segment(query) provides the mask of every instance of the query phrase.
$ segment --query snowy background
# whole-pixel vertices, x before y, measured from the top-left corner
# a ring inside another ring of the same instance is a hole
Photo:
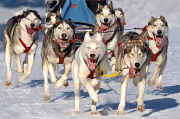
[[[157,91],[155,87],[153,88],[146,87],[144,98],[145,110],[142,114],[136,110],[137,88],[132,85],[132,82],[129,82],[129,86],[127,92],[127,104],[124,115],[117,116],[116,113],[120,98],[120,84],[119,79],[113,79],[109,80],[105,79],[102,81],[102,85],[99,94],[100,100],[97,106],[98,111],[102,114],[98,116],[90,116],[90,102],[88,94],[81,92],[81,111],[80,115],[76,115],[73,113],[74,109],[74,103],[73,84],[71,76],[69,79],[70,86],[66,88],[63,87],[57,90],[54,89],[52,83],[50,88],[51,94],[51,101],[46,103],[43,99],[44,94],[43,83],[43,79],[41,67],[41,59],[40,55],[41,49],[42,39],[40,39],[39,45],[35,59],[35,63],[33,66],[33,71],[31,76],[25,81],[21,84],[18,84],[17,79],[20,74],[15,72],[15,65],[13,60],[12,67],[12,71],[13,75],[12,78],[13,82],[12,86],[8,87],[4,86],[6,79],[6,69],[4,61],[4,53],[2,48],[3,32],[4,27],[7,20],[15,14],[15,12],[22,8],[26,7],[36,9],[43,18],[45,16],[44,1],[42,0],[0,0],[0,119],[68,119],[72,118],[83,119],[87,118],[90,119],[115,119],[119,118],[124,119],[142,119],[140,118],[149,119],[169,119],[171,118],[176,119],[180,119],[179,109],[180,111],[180,78],[180,56],[178,52],[180,51],[180,41],[179,37],[180,31],[180,1],[178,0],[113,0],[115,7],[121,7],[125,12],[126,19],[127,23],[127,28],[138,27],[142,27],[147,24],[151,16],[157,16],[163,15],[167,18],[169,26],[169,40],[168,63],[163,77],[163,81],[164,91]],[[152,67],[149,74],[151,74]],[[59,73],[62,73],[61,69]]]

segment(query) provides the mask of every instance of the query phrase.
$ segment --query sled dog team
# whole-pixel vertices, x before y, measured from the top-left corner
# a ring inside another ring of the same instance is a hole
[[[99,100],[98,93],[103,76],[108,73],[109,69],[111,69],[113,73],[118,72],[122,75],[120,82],[120,103],[118,107],[117,114],[122,114],[125,107],[126,91],[129,79],[132,79],[134,85],[138,87],[137,111],[143,112],[144,108],[143,100],[143,96],[145,88],[148,69],[149,65],[153,62],[155,63],[153,74],[148,83],[151,87],[155,84],[155,80],[157,77],[157,88],[162,90],[163,88],[161,81],[167,60],[168,38],[168,25],[165,17],[161,16],[158,18],[152,17],[146,26],[141,30],[143,31],[139,34],[133,31],[128,32],[124,34],[125,17],[122,9],[113,9],[112,2],[107,5],[99,5],[96,16],[96,25],[92,32],[86,32],[82,43],[77,49],[76,43],[76,39],[74,39],[75,31],[75,27],[71,20],[62,20],[59,12],[55,13],[48,12],[46,18],[46,24],[44,30],[43,44],[41,53],[42,63],[42,67],[44,79],[45,100],[49,100],[50,96],[48,78],[49,74],[51,80],[54,84],[55,88],[59,88],[62,86],[68,86],[68,80],[69,74],[71,71],[74,85],[75,103],[75,112],[80,113],[80,87],[89,94],[91,101],[91,114],[97,114],[96,105]],[[7,80],[6,84],[7,86],[11,85],[12,72],[11,69],[11,60],[13,56],[16,63],[16,71],[22,73],[18,79],[19,83],[26,79],[31,73],[37,47],[38,31],[42,30],[41,22],[41,18],[35,10],[25,10],[22,14],[13,17],[8,20],[4,32],[5,61],[7,68]],[[56,75],[58,71],[58,64],[63,64],[64,68],[64,75],[63,73],[59,79]],[[26,55],[23,62],[23,67],[21,66],[20,55],[25,53]]]

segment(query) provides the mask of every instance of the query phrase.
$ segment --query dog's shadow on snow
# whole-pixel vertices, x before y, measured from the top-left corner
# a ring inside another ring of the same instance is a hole
[[[74,98],[74,92],[72,91],[66,92],[68,91],[64,92],[61,92],[63,93],[59,96],[51,100],[50,102],[54,102],[59,99],[62,98],[65,100],[73,100]],[[98,94],[102,94],[107,93],[112,91],[112,89],[106,89],[100,88],[99,92],[98,93]],[[85,92],[82,90],[80,90],[80,96],[81,98],[85,98],[89,97],[89,94]]]
[[[44,7],[44,0],[1,0],[0,3],[0,5],[4,6],[2,7],[11,8],[24,7],[24,6],[27,7],[34,7],[32,8],[40,7]]]
[[[162,98],[160,99],[156,99],[144,101],[145,109],[146,110],[150,110],[148,113],[147,111],[142,113],[142,117],[146,117],[151,115],[152,114],[156,112],[158,112],[172,108],[178,107],[179,103],[177,103],[175,99],[171,98]],[[108,104],[100,105],[96,108],[99,110],[100,110],[101,115],[105,115],[104,116],[108,115],[108,112],[113,110],[114,111],[112,112],[117,111],[119,103],[106,103]],[[128,103],[127,101],[126,105],[125,112],[130,113],[132,113],[138,110],[136,110],[137,105],[136,102],[132,103]],[[128,111],[129,110],[131,111]]]
[[[157,90],[153,90],[152,93],[156,95],[168,96],[168,95],[180,93],[180,85],[174,85],[165,87],[164,88],[162,91]]]

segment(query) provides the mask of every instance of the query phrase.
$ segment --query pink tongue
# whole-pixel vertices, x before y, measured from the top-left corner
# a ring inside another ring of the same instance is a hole
[[[156,39],[157,45],[158,48],[162,48],[163,42],[162,38],[157,37]]]
[[[94,62],[90,60],[92,59],[89,59],[88,62],[90,70],[94,70],[96,67],[96,63],[92,63]]]
[[[100,29],[99,27],[99,32],[105,31],[109,28],[108,27],[107,25],[101,25]]]
[[[129,74],[130,78],[135,78],[135,70],[132,66],[129,70]]]
[[[66,42],[65,42],[60,39],[56,39],[56,42],[59,43],[62,47],[66,47]]]

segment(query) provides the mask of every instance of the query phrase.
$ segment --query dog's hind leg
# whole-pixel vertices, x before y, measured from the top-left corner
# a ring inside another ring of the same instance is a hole
[[[21,65],[20,58],[20,56],[16,54],[14,54],[15,59],[16,63],[16,71],[19,72],[23,72]]]
[[[156,64],[154,69],[153,74],[152,76],[148,82],[149,86],[152,87],[155,83],[156,78],[158,73],[159,73],[159,66],[160,65]]]
[[[48,67],[51,78],[51,81],[54,83],[56,83],[57,79],[55,74],[54,69],[52,64],[48,64]]]
[[[64,73],[61,77],[56,83],[55,88],[60,88],[63,84],[66,88],[68,86],[68,82],[67,79],[71,70],[71,63],[66,63],[64,66]]]
[[[34,61],[35,51],[33,53],[27,54],[26,53],[24,64],[24,71],[22,75],[20,76],[18,81],[21,82],[27,78],[31,73],[32,71],[32,66]]]
[[[7,68],[7,81],[5,85],[7,86],[11,85],[11,74],[12,76],[11,67],[11,58],[10,45],[8,44],[6,44],[5,49],[5,60]]]
[[[126,95],[126,91],[128,83],[129,78],[127,77],[123,77],[121,84],[120,91],[120,103],[118,107],[117,113],[118,115],[123,114],[124,110],[126,103],[125,105]]]
[[[50,99],[49,87],[48,78],[48,65],[46,61],[43,61],[42,65],[44,80],[44,85],[45,93],[44,100],[47,101]]]
[[[138,97],[137,102],[138,106],[137,107],[138,111],[143,112],[144,110],[143,97],[145,88],[145,84],[146,82],[144,77],[143,79],[139,80],[138,85]]]

